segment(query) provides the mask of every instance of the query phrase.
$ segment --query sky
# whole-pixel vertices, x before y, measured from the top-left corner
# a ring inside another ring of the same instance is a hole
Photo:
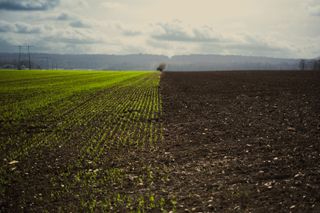
[[[0,0],[0,52],[17,52],[17,45],[30,45],[33,52],[80,54],[162,54],[167,56],[193,54],[209,54],[232,55],[261,56],[289,58],[312,58],[320,56],[320,0]]]

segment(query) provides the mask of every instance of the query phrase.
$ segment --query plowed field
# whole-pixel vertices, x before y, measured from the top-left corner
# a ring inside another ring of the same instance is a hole
[[[167,189],[177,197],[178,211],[214,212],[320,212],[320,76],[320,72],[256,72],[164,73],[161,80],[161,93],[163,98],[164,140],[167,145],[166,149],[174,161],[169,167],[172,183]]]

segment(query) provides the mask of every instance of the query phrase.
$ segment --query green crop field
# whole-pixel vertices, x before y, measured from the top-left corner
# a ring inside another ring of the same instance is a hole
[[[152,192],[153,178],[158,170],[149,164],[139,163],[140,156],[156,148],[156,144],[161,142],[161,128],[159,120],[161,113],[161,100],[159,96],[159,88],[160,74],[156,72],[138,71],[18,71],[0,71],[0,124],[1,132],[0,157],[1,161],[0,180],[1,205],[7,209],[22,210],[26,208],[36,211],[53,210],[62,211],[66,210],[111,211],[115,209],[120,210],[145,211],[153,209],[171,210],[176,208],[174,198]],[[162,178],[165,182],[166,174],[159,174]]]

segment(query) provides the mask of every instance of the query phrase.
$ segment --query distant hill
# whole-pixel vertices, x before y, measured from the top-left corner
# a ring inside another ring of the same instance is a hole
[[[175,56],[171,58],[169,65],[169,70],[183,70],[187,71],[198,70],[202,71],[211,70],[289,70],[287,69],[294,70],[299,68],[299,60],[295,59],[283,59],[263,57],[239,56],[210,55],[187,55],[183,56]]]
[[[299,64],[300,60],[296,59],[285,59],[262,57],[240,56],[208,55],[182,55],[174,56],[170,58],[166,56],[162,55],[135,54],[133,55],[93,55],[89,54],[85,55],[72,55],[54,54],[32,53],[31,58],[33,68],[50,69],[54,68],[63,69],[83,69],[106,70],[155,70],[161,62],[167,63],[167,70],[172,71],[200,71],[223,70],[295,70],[299,69]],[[10,67],[18,65],[18,54],[14,53],[0,53],[0,67]],[[27,55],[22,55],[21,60],[26,67],[28,66],[28,59]],[[307,69],[311,69],[311,64],[313,63],[307,61],[306,66]]]
[[[51,68],[68,69],[83,69],[106,70],[154,70],[158,66],[159,62],[164,61],[168,61],[168,57],[164,56],[150,55],[144,55],[140,54],[134,55],[73,55],[51,54],[46,54],[36,53],[31,55],[31,60],[35,67],[39,66],[40,68],[45,69]],[[12,54],[0,53],[0,64],[9,63],[17,63],[18,59],[18,54]],[[28,60],[27,55],[23,55],[22,59],[26,65]]]

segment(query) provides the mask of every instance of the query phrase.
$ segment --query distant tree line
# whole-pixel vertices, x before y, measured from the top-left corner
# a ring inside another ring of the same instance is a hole
[[[33,69],[41,69],[41,67],[39,65],[34,63],[34,62],[26,60],[21,60],[20,62],[17,60],[1,60],[0,63],[0,68],[7,69],[29,69],[29,66],[32,66]]]
[[[320,71],[320,59],[311,60],[301,59],[299,62],[299,69],[302,70],[315,70]]]
[[[316,60],[315,59],[313,66],[313,70],[320,71],[320,59]]]

